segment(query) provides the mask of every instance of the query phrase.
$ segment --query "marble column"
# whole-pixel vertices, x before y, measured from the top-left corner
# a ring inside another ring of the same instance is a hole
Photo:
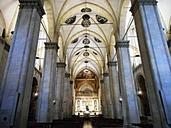
[[[137,99],[136,95],[134,79],[133,80],[133,75],[130,58],[129,49],[128,50],[129,45],[129,41],[124,41],[122,40],[117,42],[115,47],[116,47],[118,63],[119,77],[120,80],[121,94],[123,100],[122,103],[122,109],[124,121],[124,125],[126,126],[130,126],[133,123],[139,123],[140,121],[140,119],[138,109]]]
[[[105,98],[106,102],[107,108],[107,117],[105,118],[114,118],[113,104],[112,101],[111,89],[109,81],[109,73],[105,73],[103,74],[104,80],[104,91],[106,100]]]
[[[27,126],[27,122],[29,107],[29,102],[30,102],[33,74],[35,58],[38,40],[39,31],[40,27],[40,22],[41,18],[44,13],[43,4],[42,6],[41,0],[19,0],[20,4],[20,7],[14,34],[12,43],[9,54],[6,68],[2,84],[4,87],[3,91],[3,95],[0,105],[1,103],[0,110],[0,127],[3,128],[15,127],[18,128],[24,128]]]
[[[63,118],[71,118],[72,116],[72,84],[70,84],[70,74],[69,73],[65,73],[64,89],[64,94],[63,109]]]
[[[56,105],[55,110],[56,108],[55,113],[56,111],[55,118],[56,119],[62,119],[63,117],[63,106],[64,90],[64,84],[65,72],[65,68],[66,64],[61,62],[58,62],[57,65],[57,78],[56,91],[55,89],[56,93],[56,97],[55,95],[56,99]]]
[[[49,122],[53,120],[53,115],[54,105],[53,101],[55,97],[54,96],[54,91],[53,91],[56,85],[56,62],[58,46],[56,42],[52,42],[48,43],[45,43],[45,52],[44,63],[43,74],[41,83],[39,99],[38,117],[38,122]]]
[[[120,96],[120,90],[119,83],[118,74],[117,67],[117,63],[116,61],[114,62],[108,62],[109,72],[109,77],[111,89],[112,101],[114,113],[114,118],[116,119],[120,119],[122,118],[122,114],[121,105],[119,100]]]
[[[131,10],[134,17],[135,24],[137,32],[142,60],[143,64],[144,72],[147,84],[147,89],[150,105],[153,122],[154,127],[161,128],[167,128],[169,124],[170,126],[171,124],[171,90],[171,59],[170,57],[166,39],[160,19],[158,12],[157,5],[157,1],[155,0],[131,0],[132,4]]]
[[[101,104],[102,108],[101,106],[102,112],[102,114],[105,119],[107,116],[107,107],[105,93],[105,86],[104,88],[105,84],[104,86],[104,80],[100,80],[101,88]]]

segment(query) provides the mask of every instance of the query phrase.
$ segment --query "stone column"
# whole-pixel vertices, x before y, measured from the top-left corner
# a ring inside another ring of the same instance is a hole
[[[137,32],[142,60],[143,64],[144,72],[147,84],[147,88],[150,105],[153,121],[154,127],[160,128],[163,127],[167,128],[169,123],[170,126],[171,124],[171,71],[171,59],[170,57],[166,39],[163,30],[158,12],[157,7],[157,1],[155,0],[131,0],[132,4],[132,6],[131,10],[133,14]]]
[[[53,42],[55,43],[49,42],[51,43],[45,43],[45,51],[44,64],[42,80],[40,90],[39,100],[38,117],[38,121],[41,122],[48,122],[52,121],[53,117],[54,104],[53,101],[55,97],[54,96],[54,91],[53,91],[56,85],[56,62],[58,46],[57,43]]]
[[[109,81],[109,73],[105,73],[103,74],[104,80],[104,91],[107,108],[107,118],[114,118],[113,108],[112,97],[111,93],[111,89]]]
[[[4,87],[3,92],[3,96],[1,101],[0,114],[0,127],[3,128],[7,128],[15,126],[17,128],[24,128],[27,126],[27,122],[29,107],[28,103],[29,105],[31,94],[31,89],[33,74],[36,51],[40,26],[40,22],[41,18],[44,13],[43,6],[41,2],[41,0],[19,0],[20,4],[20,7],[18,17],[16,24],[15,30],[12,43],[4,76],[2,84]]]
[[[65,68],[66,64],[61,62],[57,63],[57,78],[56,91],[55,89],[56,93],[56,97],[55,95],[56,99],[56,114],[55,119],[62,119],[63,117],[63,105],[64,89],[64,84],[65,72]]]
[[[69,73],[65,73],[64,89],[64,94],[63,109],[63,118],[71,118],[72,116],[72,84],[70,84],[70,74]]]
[[[102,114],[105,119],[107,116],[107,107],[108,107],[106,103],[105,90],[105,86],[104,88],[105,84],[104,86],[104,80],[100,80],[101,88],[101,99],[102,109],[101,107],[102,111]]]
[[[121,105],[119,100],[120,96],[120,90],[119,83],[118,74],[117,67],[117,63],[116,61],[114,62],[108,62],[109,72],[109,76],[111,89],[112,99],[114,114],[114,118],[116,119],[120,119],[122,118],[122,114]]]
[[[129,45],[129,41],[118,41],[116,44],[117,57],[118,61],[119,77],[120,80],[121,94],[123,100],[122,103],[122,108],[123,113],[124,123],[125,126],[130,125],[133,123],[138,123],[140,122],[140,118],[139,116],[137,100],[136,95],[135,87],[132,70],[130,58],[129,49],[128,50]]]

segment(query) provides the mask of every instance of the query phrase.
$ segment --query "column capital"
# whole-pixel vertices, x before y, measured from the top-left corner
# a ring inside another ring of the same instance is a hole
[[[44,8],[43,9],[43,4],[42,0],[19,0],[20,4],[20,9],[27,8],[36,8],[41,18],[45,13]]]
[[[117,49],[123,47],[128,48],[129,46],[129,41],[127,40],[119,40],[121,41],[117,41],[115,47]]]
[[[117,61],[109,61],[108,64],[108,66],[117,66]]]
[[[61,67],[65,68],[66,64],[62,62],[58,62],[57,65],[57,67]]]
[[[134,2],[132,2],[132,7],[131,5],[130,11],[132,12],[133,16],[137,10],[139,6],[146,5],[157,5],[157,1],[155,0],[134,0]]]
[[[55,42],[47,42],[43,43],[45,44],[45,49],[54,49],[58,50],[59,48],[58,44]]]

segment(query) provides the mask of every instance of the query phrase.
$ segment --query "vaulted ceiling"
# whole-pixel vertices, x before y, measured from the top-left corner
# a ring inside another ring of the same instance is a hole
[[[107,68],[105,68],[109,58],[110,60],[114,55],[114,50],[115,40],[114,35],[117,35],[119,32],[119,19],[121,8],[124,0],[65,0],[51,0],[48,4],[53,6],[53,11],[50,13],[54,13],[54,21],[50,21],[55,25],[55,31],[58,31],[59,37],[60,35],[59,42],[60,48],[59,57],[67,63],[67,68],[75,77],[78,73],[84,69],[89,69],[94,72],[99,76]]]
[[[71,73],[75,77],[80,72],[84,69],[88,69],[94,72],[98,76],[107,70],[107,63],[108,61],[116,59],[114,46],[115,44],[115,40],[122,38],[125,32],[127,26],[126,24],[131,16],[126,15],[130,7],[129,0],[44,0],[46,15],[43,17],[42,24],[44,24],[46,30],[51,41],[58,42],[60,48],[58,52],[58,60],[66,63],[67,65],[66,70]],[[0,0],[0,18],[0,25],[3,23],[7,31],[7,36],[10,34],[11,30],[14,30],[15,23],[18,11],[19,5],[18,0]],[[166,4],[168,0],[163,0]],[[166,16],[165,20],[168,21]]]

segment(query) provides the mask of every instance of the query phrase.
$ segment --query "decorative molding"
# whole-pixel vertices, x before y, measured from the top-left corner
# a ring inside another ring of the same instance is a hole
[[[129,47],[129,41],[121,40],[122,41],[117,41],[115,47],[117,49],[122,47],[127,48]]]
[[[115,62],[108,62],[108,66],[117,66],[117,61],[113,61]]]
[[[59,48],[58,44],[55,42],[52,43],[51,41],[50,43],[48,42],[43,43],[45,44],[45,49],[54,49],[58,50]]]
[[[62,62],[58,62],[57,65],[57,67],[61,67],[65,68],[66,64]]]
[[[42,0],[19,0],[20,4],[20,9],[27,8],[36,8],[41,18],[45,13],[43,6]]]
[[[131,6],[130,10],[134,16],[134,14],[135,14],[139,7],[139,6],[150,5],[156,6],[158,2],[155,0],[135,0],[133,4],[132,2],[132,8]]]

